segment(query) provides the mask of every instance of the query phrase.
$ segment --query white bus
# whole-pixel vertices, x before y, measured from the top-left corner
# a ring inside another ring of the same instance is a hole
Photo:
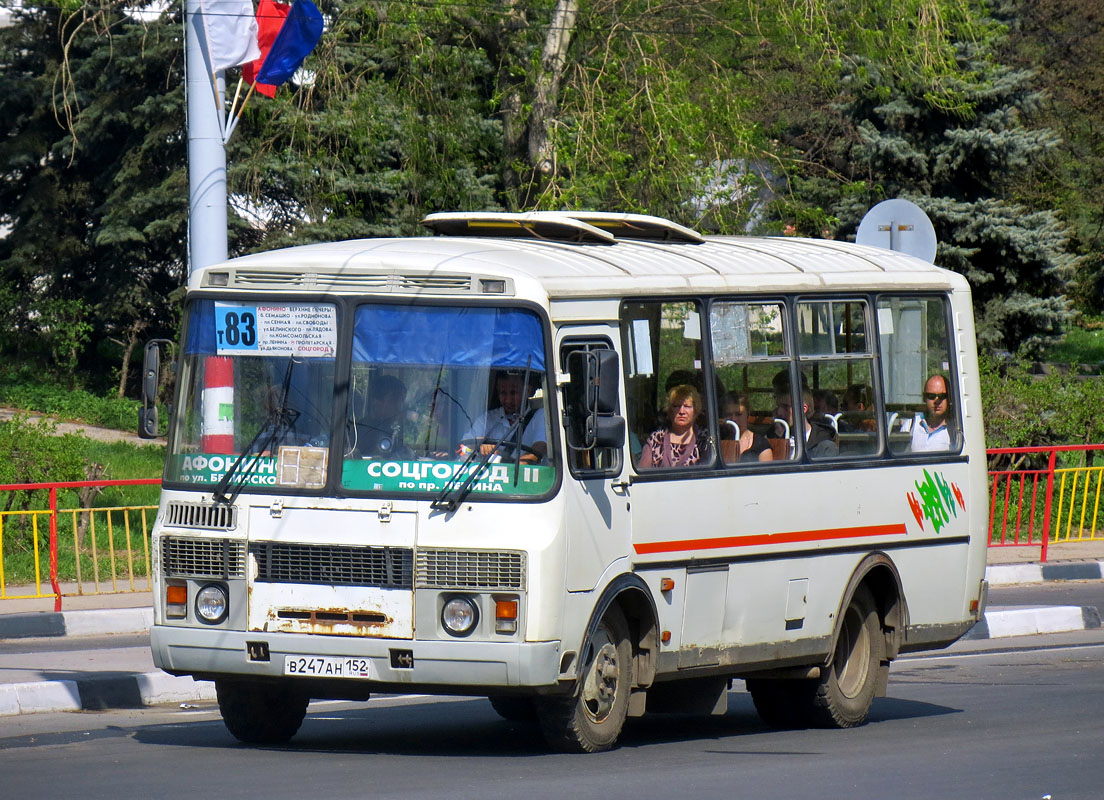
[[[873,698],[886,692],[889,664],[899,653],[945,647],[976,623],[985,606],[986,468],[970,291],[963,277],[901,253],[833,241],[705,236],[665,220],[636,214],[433,214],[423,222],[436,235],[309,245],[238,258],[197,271],[189,282],[160,511],[153,533],[155,584],[154,662],[169,673],[215,681],[222,717],[234,737],[253,743],[283,742],[296,734],[311,699],[367,700],[372,692],[485,695],[504,718],[533,720],[555,749],[592,752],[614,747],[626,718],[659,712],[724,713],[733,679],[743,679],[763,720],[774,726],[853,726],[865,722]],[[147,350],[147,386],[156,387],[157,349]],[[140,426],[156,432],[156,412],[147,403]]]

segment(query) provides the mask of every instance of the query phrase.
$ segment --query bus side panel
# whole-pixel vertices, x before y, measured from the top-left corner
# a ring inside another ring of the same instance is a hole
[[[632,486],[635,566],[655,584],[663,577],[675,577],[672,601],[661,605],[661,627],[672,632],[669,651],[678,651],[680,668],[733,662],[719,653],[726,648],[773,648],[779,656],[806,654],[822,647],[825,654],[852,574],[869,553],[884,552],[898,567],[913,625],[962,626],[972,620],[969,604],[977,596],[978,582],[968,557],[971,525],[987,496],[971,491],[970,467],[959,459],[954,462],[748,475],[724,479],[690,479],[637,483]]]

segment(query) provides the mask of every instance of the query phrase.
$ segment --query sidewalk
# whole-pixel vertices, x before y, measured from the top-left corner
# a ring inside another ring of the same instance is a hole
[[[148,633],[152,623],[152,594],[148,591],[95,594],[88,586],[80,596],[74,584],[62,584],[63,611],[54,613],[54,598],[0,599],[0,644],[31,638],[44,646],[0,655],[0,717],[26,713],[90,710],[215,700],[213,683],[171,676],[154,668],[148,645],[132,646],[133,636]],[[1104,541],[1051,545],[1047,563],[1041,565],[1039,547],[989,548],[986,578],[992,586],[1059,580],[1104,579]],[[974,640],[1033,634],[1076,631],[1102,627],[1099,613],[1094,607],[1063,607],[988,609],[983,620],[964,638]],[[81,637],[115,635],[128,638],[116,648],[82,649]],[[8,596],[34,592],[28,588],[6,587]]]

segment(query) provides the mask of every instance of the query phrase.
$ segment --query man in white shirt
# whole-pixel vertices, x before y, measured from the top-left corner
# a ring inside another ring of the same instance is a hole
[[[947,424],[949,413],[949,394],[945,379],[939,375],[932,375],[925,384],[923,397],[925,405],[925,412],[916,414],[912,430],[911,447],[912,452],[942,451],[951,449],[950,431]]]
[[[520,417],[522,402],[526,395],[523,373],[500,371],[496,377],[495,387],[500,406],[483,413],[477,418],[469,431],[462,436],[462,442],[473,440],[491,440],[480,445],[481,452],[485,455],[497,448],[495,443],[503,439]],[[547,451],[544,408],[530,409],[520,442],[528,448],[521,456],[521,463],[535,463],[544,459]],[[505,452],[509,453],[510,442],[506,442]]]

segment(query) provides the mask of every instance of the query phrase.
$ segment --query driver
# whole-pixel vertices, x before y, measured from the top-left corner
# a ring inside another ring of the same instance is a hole
[[[495,379],[495,392],[500,405],[485,412],[477,418],[471,428],[461,439],[462,443],[470,440],[480,440],[480,452],[484,455],[491,453],[519,419],[523,398],[531,396],[534,386],[525,387],[523,373],[499,371]],[[547,445],[545,440],[545,416],[543,407],[530,407],[523,421],[522,444],[526,449],[521,456],[521,463],[536,463],[544,459],[547,453]],[[466,455],[463,443],[459,455]],[[508,446],[511,442],[503,442]]]
[[[411,450],[404,444],[402,420],[407,388],[400,379],[391,375],[381,375],[374,378],[369,385],[367,396],[367,408],[364,420],[355,420],[352,426],[353,450],[362,457],[380,456],[399,459],[412,458]]]

